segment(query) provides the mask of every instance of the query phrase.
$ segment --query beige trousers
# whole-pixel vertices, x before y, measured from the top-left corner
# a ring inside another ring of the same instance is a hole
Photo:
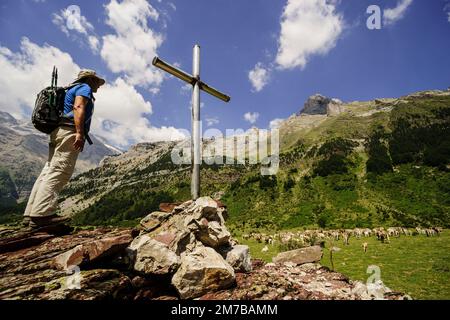
[[[70,127],[63,127],[56,128],[50,135],[49,152],[48,160],[36,181],[32,189],[24,214],[24,216],[37,217],[49,216],[55,214],[58,204],[58,195],[63,188],[68,182],[73,174],[76,162],[79,152],[74,149],[73,144],[75,140],[75,129]]]

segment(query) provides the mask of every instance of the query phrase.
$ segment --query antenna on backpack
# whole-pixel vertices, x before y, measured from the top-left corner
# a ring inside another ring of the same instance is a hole
[[[58,77],[58,70],[55,66],[55,87],[57,87]]]
[[[51,90],[49,99],[49,103],[52,107],[56,102],[56,98],[53,90],[56,88],[56,84],[57,74],[56,66],[54,66],[53,69],[52,73]]]
[[[51,87],[53,90],[55,78],[55,71],[56,67],[55,66],[53,67],[52,76]]]

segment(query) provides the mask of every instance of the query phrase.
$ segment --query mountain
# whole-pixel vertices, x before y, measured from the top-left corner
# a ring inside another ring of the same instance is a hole
[[[12,200],[23,199],[27,198],[36,179],[43,167],[48,156],[48,135],[41,133],[34,128],[30,121],[18,120],[8,113],[0,111],[0,182],[2,186],[1,192],[2,203],[5,204],[7,199]],[[86,145],[84,150],[80,155],[75,170],[75,175],[96,167],[105,156],[118,154],[120,151],[103,143],[100,139],[92,135],[92,139],[94,143],[92,146]]]
[[[222,195],[222,200],[228,207],[230,228],[242,232],[250,230],[273,230],[306,227],[344,228],[385,226],[450,225],[450,91],[433,90],[420,92],[397,98],[345,103],[338,100],[314,96],[309,99],[303,110],[280,123],[280,168],[275,176],[261,176],[261,165],[248,163],[249,151],[245,155],[248,162],[237,165],[201,164],[201,195]],[[190,198],[190,164],[175,165],[170,157],[176,142],[140,143],[121,155],[106,157],[99,167],[79,174],[61,194],[61,206],[63,213],[73,215],[75,223],[100,225],[107,224],[134,225],[139,218],[158,207],[161,202],[183,201]],[[208,149],[215,139],[204,140],[204,150]],[[242,136],[259,130],[255,127]],[[225,143],[235,138],[227,137]]]

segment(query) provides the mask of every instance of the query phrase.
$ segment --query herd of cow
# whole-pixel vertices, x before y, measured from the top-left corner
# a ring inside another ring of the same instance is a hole
[[[276,241],[284,245],[291,243],[297,243],[300,245],[310,244],[311,245],[321,241],[330,240],[338,241],[342,239],[345,245],[349,245],[349,239],[352,237],[359,239],[366,237],[376,236],[377,239],[383,243],[389,243],[391,237],[409,236],[418,235],[424,235],[428,237],[437,236],[441,233],[443,229],[439,227],[435,227],[427,228],[417,227],[413,229],[402,227],[390,227],[388,228],[381,227],[372,229],[366,228],[345,229],[327,230],[318,229],[316,230],[309,230],[293,232],[288,231],[276,233],[272,235],[270,235],[263,233],[257,233],[253,232],[249,234],[243,234],[242,238],[246,240],[253,239],[260,243],[270,244],[273,245]],[[364,252],[367,248],[367,244],[364,249]]]

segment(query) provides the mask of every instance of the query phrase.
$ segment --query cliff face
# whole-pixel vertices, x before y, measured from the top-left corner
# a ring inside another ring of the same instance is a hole
[[[338,99],[333,98],[329,98],[319,94],[317,94],[308,98],[304,105],[303,109],[297,115],[321,115],[334,116],[340,114],[343,110],[343,102]]]

